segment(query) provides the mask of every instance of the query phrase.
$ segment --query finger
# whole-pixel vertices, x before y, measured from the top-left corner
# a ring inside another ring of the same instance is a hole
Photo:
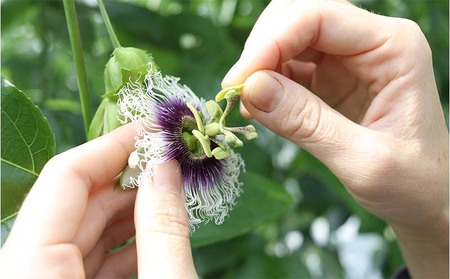
[[[3,245],[0,262],[0,273],[3,278],[75,278],[86,278],[85,274],[83,270],[81,254],[75,245],[67,243],[42,247],[31,247],[20,243],[12,247],[13,251],[5,252]]]
[[[88,278],[93,277],[98,271],[107,256],[107,253],[113,248],[125,242],[131,238],[135,233],[133,217],[133,212],[132,213],[119,220],[110,225],[96,241],[94,247],[89,250],[87,255],[83,255],[83,260],[86,273]]]
[[[35,184],[24,202],[11,233],[11,237],[23,240],[40,244],[54,244],[71,242],[79,228],[84,216],[87,205],[89,192],[94,191],[102,185],[109,185],[125,166],[129,155],[135,146],[133,138],[136,133],[132,125],[126,125],[108,134],[52,158],[44,168]],[[26,237],[31,231],[33,234],[33,238]]]
[[[224,87],[241,83],[254,72],[263,69],[274,70],[282,64],[296,57],[309,47],[318,51],[335,55],[352,56],[369,52],[383,45],[388,39],[390,35],[379,30],[389,30],[388,22],[385,18],[368,12],[347,3],[331,1],[293,1],[285,10],[285,14],[277,14],[273,17],[266,17],[255,25],[258,30],[260,24],[266,32],[252,32],[247,41],[243,52],[239,60],[230,70],[225,77],[222,83]]]
[[[300,53],[292,59],[294,59],[299,61],[308,62],[312,62],[316,64],[318,64],[325,54],[310,47],[308,47]]]
[[[185,200],[182,185],[181,169],[176,161],[172,161],[156,166],[154,169],[153,181],[149,181],[139,187],[136,202],[135,212],[136,238],[138,257],[138,263],[139,277],[148,278],[192,278],[196,277],[190,246],[189,235],[189,223],[185,206]]]
[[[102,235],[105,235],[108,229],[112,226],[114,230],[118,229],[112,225],[122,222],[122,218],[126,218],[125,221],[129,222],[129,230],[134,233],[133,214],[136,191],[128,190],[130,191],[114,190],[112,184],[110,187],[106,187],[95,193],[89,200],[88,205],[84,219],[73,241],[80,249],[84,257],[91,251]],[[126,240],[128,238],[124,238],[122,241]]]
[[[129,278],[132,276],[137,274],[137,259],[136,244],[133,240],[133,242],[121,248],[106,256],[105,260],[95,276],[95,278],[103,278],[107,279],[112,278]]]
[[[248,119],[251,119],[252,117],[250,113],[249,113],[241,101],[240,103],[240,111],[241,115]]]
[[[287,9],[292,5],[293,0],[285,0],[283,1],[271,1],[263,11],[257,20],[248,37],[258,37],[262,36],[266,33],[267,35],[267,30],[271,29],[273,25],[273,18],[279,18],[280,15],[286,14]],[[246,44],[249,44],[253,41],[247,40]]]
[[[309,89],[311,85],[314,73],[317,67],[315,63],[296,60],[290,60],[282,65],[281,72],[283,75],[292,80]],[[241,101],[240,110],[241,114],[246,118],[251,119],[252,117],[245,107]]]
[[[305,87],[312,92],[331,107],[353,121],[358,122],[361,120],[371,100],[367,88],[343,65],[339,59],[334,56],[324,56],[318,64],[293,60],[291,60],[283,64],[283,75]]]
[[[300,85],[273,71],[259,71],[252,75],[246,82],[243,89],[242,101],[252,116],[267,128],[301,146],[328,166],[333,171],[344,162],[348,161],[350,156],[357,150],[358,141],[367,133],[367,129],[352,122],[331,108],[316,96]]]
[[[312,84],[314,75],[317,68],[317,64],[311,62],[307,62],[295,60],[291,60],[286,62],[282,65],[282,74],[288,78],[292,80],[309,89]]]

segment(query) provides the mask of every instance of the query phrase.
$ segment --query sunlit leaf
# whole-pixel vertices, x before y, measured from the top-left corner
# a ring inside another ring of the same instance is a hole
[[[26,95],[6,80],[2,79],[1,84],[1,164],[2,171],[1,182],[1,217],[2,219],[15,213],[20,206],[26,194],[31,187],[45,164],[55,153],[55,138],[47,121],[39,109],[31,101]]]
[[[222,225],[216,225],[212,222],[200,226],[191,237],[191,244],[195,247],[201,246],[229,239],[245,233],[257,227],[262,224],[275,220],[287,211],[290,207],[292,203],[292,199],[284,190],[282,186],[257,174],[248,172],[243,174],[241,179],[244,183],[244,191],[239,198],[236,206]]]

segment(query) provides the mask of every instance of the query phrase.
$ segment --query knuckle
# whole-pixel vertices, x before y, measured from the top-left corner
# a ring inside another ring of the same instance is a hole
[[[286,116],[284,121],[281,126],[287,137],[291,139],[305,141],[317,141],[320,137],[319,129],[321,120],[321,107],[320,103],[317,99],[313,98],[309,98],[301,104],[291,103],[289,109],[286,110]]]
[[[81,252],[76,245],[70,244],[60,244],[55,246],[50,247],[46,253],[44,254],[46,263],[49,269],[47,274],[52,278],[80,278],[84,277],[83,274],[80,274],[80,270],[83,270],[82,261],[83,263]]]
[[[417,35],[422,34],[421,28],[420,27],[416,22],[409,19],[401,18],[399,18],[398,21],[401,27],[405,30],[412,33]]]
[[[408,50],[412,53],[416,54],[415,56],[421,58],[429,59],[431,56],[431,50],[427,41],[427,40],[420,27],[416,22],[409,19],[401,18],[395,18],[397,29],[397,37],[400,43],[403,42],[408,42],[408,47],[403,51],[408,51]],[[416,55],[419,53],[421,55]]]
[[[57,172],[65,171],[68,169],[73,165],[73,160],[68,156],[64,153],[62,153],[54,156],[47,162],[44,168],[44,170],[51,170],[54,172],[59,171]]]
[[[45,164],[44,169],[44,170],[49,169],[54,169],[55,167],[59,167],[60,165],[65,163],[64,155],[60,154],[58,154],[54,156]]]
[[[47,163],[46,163],[42,171],[40,176],[44,175],[51,175],[54,179],[58,178],[62,179],[66,177],[77,178],[85,180],[86,178],[83,173],[81,166],[79,165],[79,161],[77,157],[72,154],[69,154],[66,152],[53,156]],[[52,186],[52,185],[57,187],[58,183],[47,183],[47,187]],[[85,181],[86,185],[90,185],[90,181]]]
[[[354,193],[363,198],[371,199],[375,199],[385,193],[387,184],[394,179],[396,170],[395,149],[393,143],[382,141],[367,141],[362,148],[363,151],[359,153],[359,157],[356,159],[355,164],[359,170],[355,173],[350,173],[351,176],[347,185],[350,186]]]
[[[147,232],[157,233],[161,233],[169,235],[188,237],[189,233],[189,226],[185,210],[174,206],[169,206],[167,207],[160,207],[154,208],[152,212],[141,221],[142,229]]]

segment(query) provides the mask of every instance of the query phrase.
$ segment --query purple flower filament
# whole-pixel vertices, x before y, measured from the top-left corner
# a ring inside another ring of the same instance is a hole
[[[156,118],[161,129],[164,134],[164,138],[168,145],[165,156],[167,160],[175,159],[179,162],[182,173],[185,186],[194,187],[203,187],[207,188],[212,187],[218,183],[222,183],[221,179],[223,170],[222,162],[213,157],[208,158],[204,153],[202,148],[198,145],[190,148],[183,136],[183,132],[192,134],[192,130],[197,128],[193,114],[188,108],[183,100],[177,99],[171,99],[160,103],[156,114]],[[215,148],[217,145],[211,141],[211,149]]]
[[[173,159],[178,161],[183,175],[184,191],[186,202],[185,206],[189,217],[191,228],[193,231],[196,225],[213,220],[217,224],[221,224],[236,202],[236,198],[240,195],[242,184],[239,180],[240,171],[244,168],[244,163],[240,155],[234,152],[222,130],[206,129],[207,125],[219,126],[219,117],[224,117],[219,106],[198,98],[188,87],[178,83],[178,78],[167,76],[162,76],[160,72],[148,71],[144,83],[136,82],[130,82],[117,93],[118,99],[118,104],[123,123],[134,123],[138,134],[135,145],[136,149],[130,156],[128,170],[131,175],[122,181],[129,181],[121,186],[126,187],[138,187],[152,178],[154,166]],[[214,117],[214,111],[220,113]],[[215,131],[223,134],[218,134],[210,131]]]

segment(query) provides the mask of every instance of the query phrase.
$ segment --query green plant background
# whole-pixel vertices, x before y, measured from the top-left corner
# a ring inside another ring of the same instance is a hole
[[[336,178],[319,162],[302,150],[258,126],[260,137],[255,143],[247,144],[242,151],[248,170],[280,184],[293,201],[288,210],[276,220],[258,226],[251,231],[229,240],[219,242],[192,249],[200,277],[295,277],[317,278],[328,277],[365,278],[388,278],[403,262],[393,234],[384,222],[362,210],[351,198]],[[236,60],[253,25],[269,1],[232,0],[222,1],[203,0],[189,1],[161,0],[105,1],[105,5],[122,46],[136,47],[150,51],[164,74],[177,76],[200,96],[210,100],[220,88],[221,79]],[[24,92],[41,109],[56,137],[56,154],[85,142],[85,137],[75,75],[62,1],[9,0],[1,2],[1,74]],[[448,33],[448,1],[439,0],[431,1],[386,0],[382,1],[359,0],[354,3],[367,9],[384,15],[411,18],[420,25],[431,45],[436,78],[444,111],[448,117]],[[92,103],[97,107],[104,92],[103,69],[113,50],[95,0],[76,1]],[[232,117],[236,125],[246,123],[234,110]],[[267,209],[262,206],[259,214],[267,214]],[[6,174],[2,169],[2,181]],[[4,146],[2,137],[2,155]]]

